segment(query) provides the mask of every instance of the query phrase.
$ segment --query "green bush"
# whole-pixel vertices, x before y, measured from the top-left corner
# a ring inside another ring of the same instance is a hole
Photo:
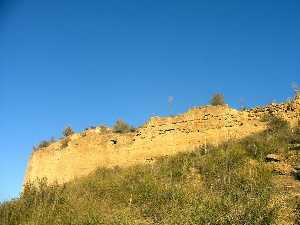
[[[63,132],[63,136],[66,137],[70,136],[70,135],[74,134],[74,130],[69,126],[65,127],[67,128],[64,128]]]
[[[263,122],[267,122],[268,130],[272,132],[277,133],[281,131],[287,131],[289,128],[289,123],[285,120],[284,119],[274,115],[268,114],[269,115],[265,115],[262,119]]]
[[[126,133],[135,131],[135,128],[129,125],[124,121],[121,119],[119,119],[119,121],[118,119],[113,127],[113,131],[117,133]]]
[[[210,104],[214,106],[223,105],[225,105],[224,96],[224,95],[220,93],[217,93],[213,95],[211,101],[210,99]]]

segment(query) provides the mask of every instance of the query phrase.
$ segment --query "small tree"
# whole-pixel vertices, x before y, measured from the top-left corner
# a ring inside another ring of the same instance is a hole
[[[113,127],[113,131],[117,133],[124,133],[131,132],[135,130],[132,126],[128,125],[126,122],[121,119],[119,119],[119,121],[118,119]]]
[[[213,95],[210,101],[210,104],[214,106],[223,105],[225,105],[224,96],[224,95],[220,93],[217,93]]]
[[[70,135],[74,134],[74,130],[69,126],[65,127],[67,128],[64,128],[63,132],[63,136],[66,137],[70,136]]]

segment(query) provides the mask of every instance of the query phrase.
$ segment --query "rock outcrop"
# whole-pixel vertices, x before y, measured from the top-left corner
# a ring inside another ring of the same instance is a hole
[[[191,151],[201,146],[205,148],[206,145],[217,145],[232,139],[240,139],[266,129],[267,123],[262,119],[266,115],[274,115],[282,118],[286,120],[293,126],[298,125],[300,118],[300,96],[298,95],[293,101],[282,104],[272,104],[265,107],[258,107],[248,110],[238,111],[227,106],[207,106],[194,108],[183,114],[173,117],[168,117],[164,118],[156,117],[151,118],[144,126],[131,133],[123,134],[114,133],[112,130],[98,127],[78,134],[74,134],[70,136],[66,147],[62,147],[62,141],[56,142],[47,147],[33,152],[29,162],[25,177],[25,182],[33,182],[37,179],[46,177],[49,183],[57,182],[61,184],[83,176],[87,175],[99,167],[107,167],[111,168],[117,166],[124,167],[140,163],[150,163],[158,157],[175,154],[182,151]]]

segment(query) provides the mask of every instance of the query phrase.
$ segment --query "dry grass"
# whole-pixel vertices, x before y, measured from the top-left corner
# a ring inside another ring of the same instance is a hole
[[[230,142],[218,147],[209,147],[206,153],[201,149],[188,153],[181,153],[174,156],[162,158],[150,165],[141,165],[122,169],[118,168],[110,169],[100,168],[93,174],[62,186],[54,185],[47,185],[45,181],[41,181],[38,187],[28,184],[21,196],[17,199],[2,203],[0,207],[0,225],[37,225],[41,224],[58,225],[126,224],[131,225],[155,224],[168,225],[212,224],[216,225],[247,224],[260,225],[275,224],[281,216],[283,205],[281,201],[273,201],[281,195],[282,190],[273,184],[273,174],[263,161],[266,154],[280,151],[284,155],[290,143],[300,141],[300,133],[285,128],[269,131],[262,134],[253,136],[239,142]],[[299,202],[296,207],[286,201],[284,207],[289,204],[290,213],[295,215],[289,217],[287,224],[300,224],[295,219],[299,210]]]

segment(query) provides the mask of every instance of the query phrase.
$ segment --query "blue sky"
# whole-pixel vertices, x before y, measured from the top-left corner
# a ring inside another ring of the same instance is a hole
[[[122,118],[136,126],[142,124],[152,115],[164,115],[182,113],[192,106],[207,104],[211,95],[215,92],[223,92],[226,100],[232,107],[239,107],[241,99],[249,106],[266,104],[273,100],[282,101],[294,95],[291,86],[292,81],[300,84],[300,2],[296,0],[255,0],[251,1],[223,0],[196,1],[138,0],[83,1],[59,0],[44,1],[36,0],[0,0],[0,181],[0,201],[18,196],[29,156],[33,145],[52,137],[60,138],[63,127],[70,124],[77,132],[91,125],[105,124],[111,126],[117,118]],[[174,96],[173,109],[168,108],[168,96]]]

